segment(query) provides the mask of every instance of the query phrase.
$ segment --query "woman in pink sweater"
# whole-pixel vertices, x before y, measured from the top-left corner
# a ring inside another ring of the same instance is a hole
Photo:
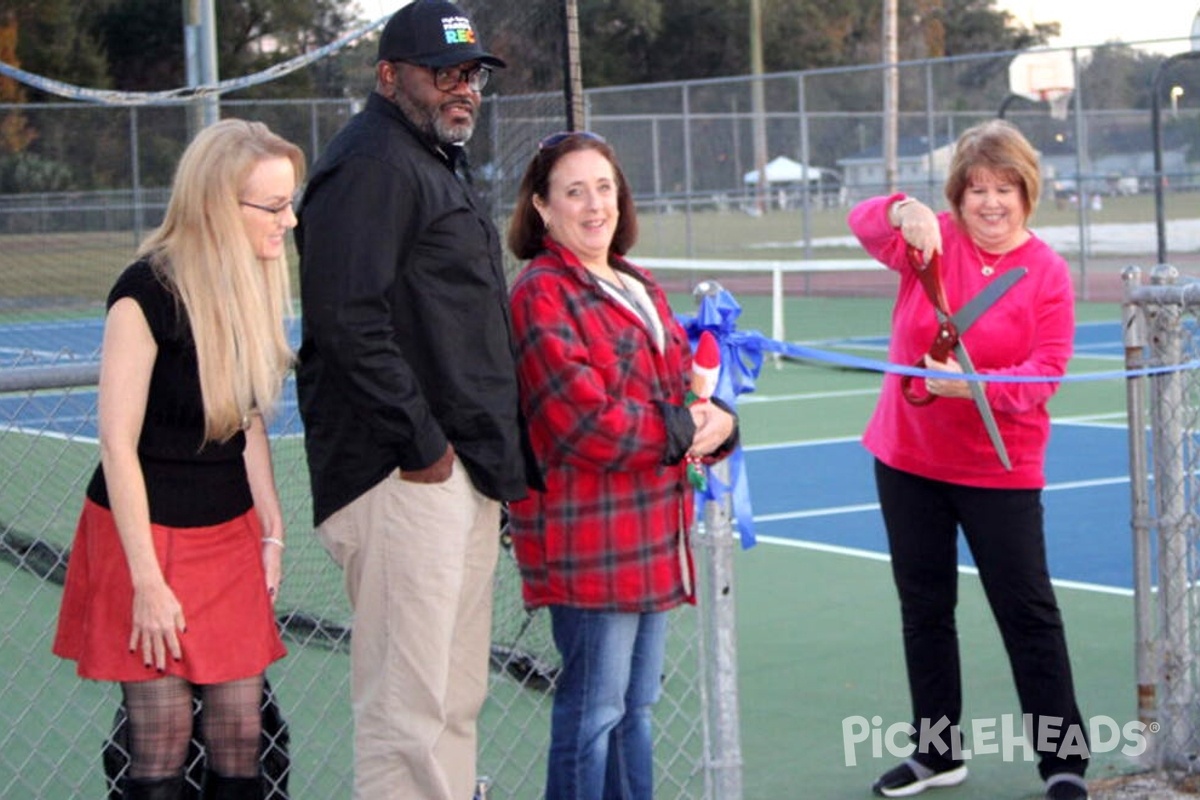
[[[962,529],[1008,652],[1022,711],[1034,723],[1026,738],[1037,753],[1048,800],[1075,800],[1088,797],[1084,774],[1089,753],[1086,732],[1076,701],[1061,617],[1050,582],[1045,553],[1041,494],[1050,426],[1047,405],[1071,356],[1074,324],[1072,287],[1067,263],[1026,227],[1040,194],[1039,158],[1027,140],[1010,124],[996,119],[969,129],[959,138],[945,188],[949,211],[936,213],[920,201],[900,194],[866,200],[850,211],[848,224],[869,254],[900,274],[888,359],[895,364],[918,364],[945,374],[924,384],[936,401],[919,407],[904,399],[900,375],[888,374],[862,441],[875,458],[875,475],[900,602],[916,749],[911,757],[879,778],[872,790],[883,797],[908,796],[932,787],[957,785],[968,776],[959,752],[962,703],[956,620],[958,529]],[[933,306],[907,256],[911,245],[927,259],[939,252],[947,310],[954,313],[1004,272],[1023,267],[1029,271],[960,337],[980,375],[1051,377],[1047,382],[983,381],[984,392],[1011,460],[1011,470],[1000,461],[954,356],[942,364],[926,357],[939,325]]]

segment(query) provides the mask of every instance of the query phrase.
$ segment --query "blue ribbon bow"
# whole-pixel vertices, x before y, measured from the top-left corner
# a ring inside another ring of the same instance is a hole
[[[720,369],[714,396],[736,410],[736,396],[753,391],[764,360],[764,337],[756,332],[741,332],[736,329],[736,322],[742,310],[731,294],[722,287],[714,292],[703,296],[696,316],[676,315],[688,336],[694,352],[702,331],[707,330],[716,338],[720,352]],[[744,454],[739,441],[727,458],[731,479],[728,485],[716,479],[711,469],[706,466],[707,486],[694,492],[697,513],[701,513],[704,502],[721,500],[731,493],[733,516],[744,550],[756,544],[748,480],[746,475]]]

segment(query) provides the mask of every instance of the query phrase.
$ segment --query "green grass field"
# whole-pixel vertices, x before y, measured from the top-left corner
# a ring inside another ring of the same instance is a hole
[[[103,233],[35,234],[0,236],[0,320],[36,317],[51,309],[58,315],[65,309],[93,308],[102,303],[115,276],[131,259],[137,244],[130,231]],[[814,209],[806,219],[801,210],[771,211],[757,218],[740,212],[696,211],[689,215],[677,210],[672,213],[644,213],[639,216],[641,238],[631,256],[681,257],[690,254],[699,259],[796,260],[807,258],[862,259],[862,250],[853,246],[820,246],[807,251],[802,242],[806,233],[814,239],[847,236],[846,209]],[[1102,212],[1085,211],[1089,223],[1154,222],[1155,216],[1154,195],[1107,198]],[[1043,202],[1033,220],[1033,226],[1078,226],[1085,219],[1076,208],[1057,208],[1053,202]],[[1168,220],[1200,218],[1200,193],[1169,194],[1164,208]],[[1092,268],[1113,273],[1128,262],[1148,266],[1154,263],[1155,242],[1147,239],[1144,254],[1136,257],[1102,257],[1091,259]],[[1081,269],[1078,253],[1064,252],[1075,270]]]

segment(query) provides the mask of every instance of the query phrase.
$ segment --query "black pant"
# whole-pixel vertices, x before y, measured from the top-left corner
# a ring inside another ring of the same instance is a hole
[[[1044,779],[1061,771],[1084,775],[1088,760],[1077,751],[1087,748],[1086,729],[1077,706],[1062,621],[1050,580],[1045,554],[1041,491],[975,488],[922,478],[875,461],[876,482],[891,552],[893,575],[900,599],[904,645],[915,727],[936,725],[944,716],[952,726],[961,723],[962,704],[959,650],[955,619],[957,596],[957,533],[960,526],[974,559],[1009,658],[1023,715],[1032,715],[1032,733],[1026,733],[1030,746],[1038,749],[1039,771]],[[919,761],[939,771],[954,765],[953,759],[933,753],[916,755]],[[1043,716],[1060,719],[1045,721],[1058,732],[1046,738],[1050,748],[1038,748]]]

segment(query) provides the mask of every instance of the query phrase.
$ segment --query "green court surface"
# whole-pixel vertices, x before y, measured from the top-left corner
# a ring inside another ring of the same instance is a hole
[[[881,717],[883,727],[910,719],[896,598],[887,563],[844,555],[762,543],[737,559],[738,652],[744,791],[747,800],[778,798],[848,799],[870,797],[870,783],[899,760],[883,752],[883,758],[872,757],[869,741],[854,747],[856,765],[847,767],[843,739],[843,719]],[[1131,597],[1059,588],[1081,710],[1085,719],[1105,714],[1122,724],[1136,718]],[[999,719],[1004,715],[1020,716],[1006,656],[976,576],[964,574],[960,580],[959,630],[962,652],[965,720]],[[1033,762],[1009,761],[998,755],[980,755],[968,761],[969,779],[959,787],[938,790],[929,796],[950,800],[1043,797],[1042,785]],[[1095,755],[1088,778],[1103,777],[1134,770],[1133,762],[1115,752]]]

